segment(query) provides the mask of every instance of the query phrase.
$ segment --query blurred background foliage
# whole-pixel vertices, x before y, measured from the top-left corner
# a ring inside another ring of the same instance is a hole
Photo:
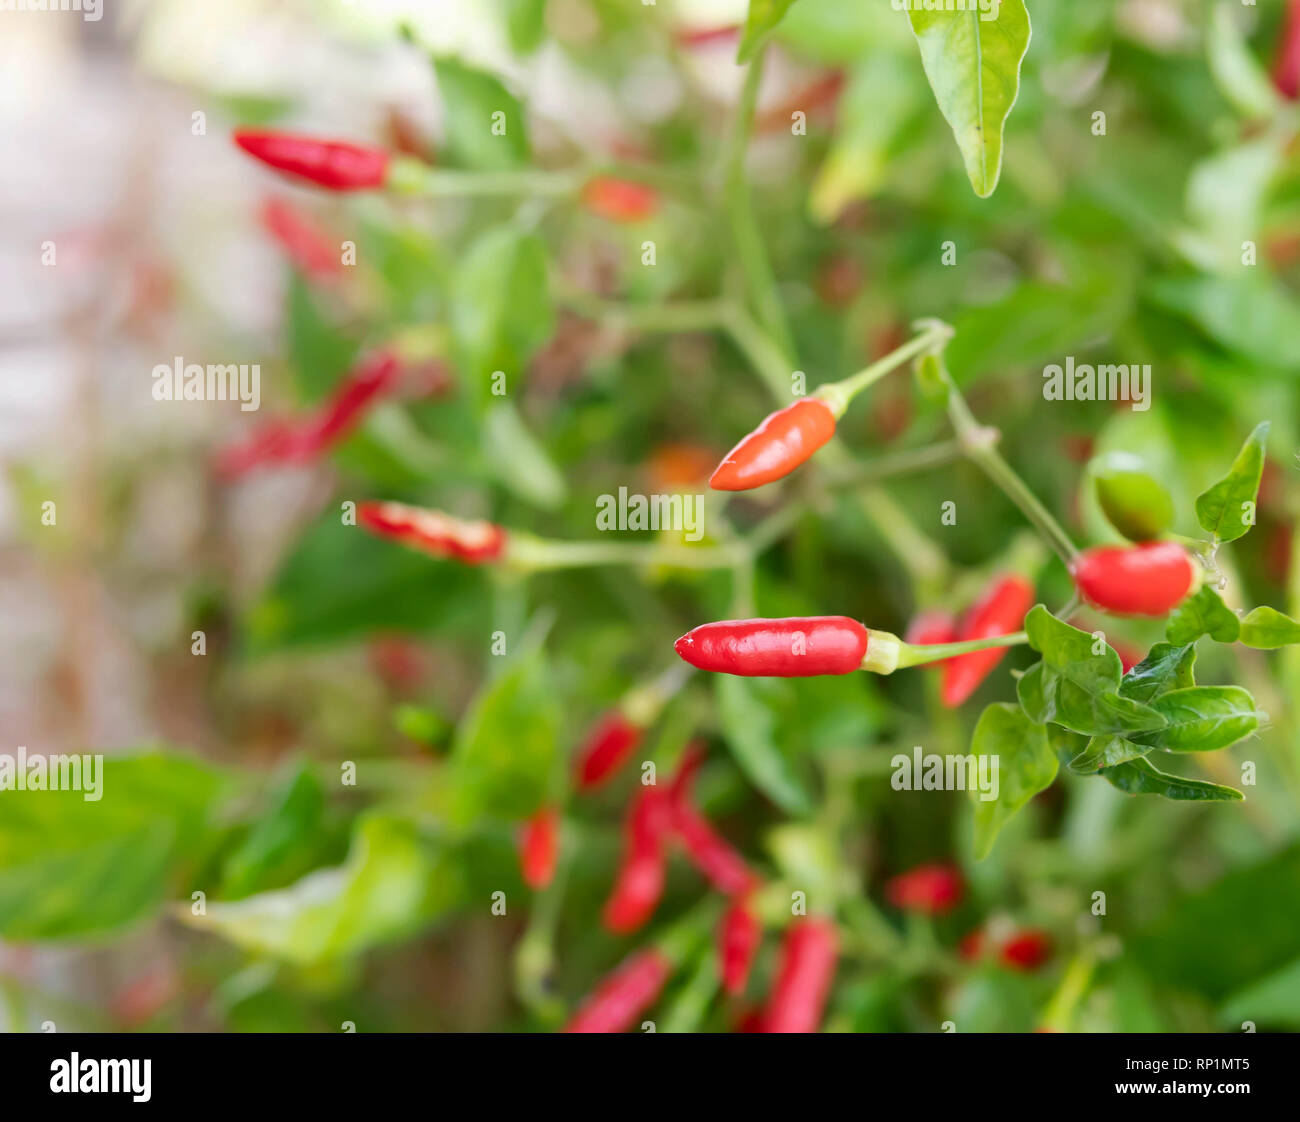
[[[175,598],[160,627],[123,626],[143,692],[156,700],[137,744],[76,742],[13,724],[8,738],[50,750],[109,750],[104,800],[5,797],[0,815],[0,937],[9,1026],[249,1030],[552,1029],[596,979],[647,937],[610,936],[598,924],[635,768],[595,798],[566,797],[567,759],[604,710],[673,662],[673,639],[748,600],[755,615],[845,614],[900,634],[917,608],[949,604],[990,572],[1024,526],[978,470],[959,463],[890,477],[884,485],[945,560],[939,578],[918,586],[915,558],[858,486],[831,486],[816,463],[778,485],[727,503],[709,494],[704,547],[789,506],[802,512],[750,570],[718,573],[607,567],[523,578],[428,559],[340,525],[340,503],[395,498],[571,540],[593,539],[596,496],[704,490],[697,462],[714,462],[770,409],[769,390],[726,331],[641,329],[644,309],[740,298],[723,166],[741,71],[733,37],[689,34],[740,21],[744,4],[497,0],[493,4],[136,3],[83,49],[117,53],[133,82],[168,90],[169,127],[231,169],[240,211],[225,219],[255,237],[256,198],[283,194],[353,242],[359,265],[321,286],[270,257],[266,326],[234,323],[189,282],[176,245],[175,299],[160,314],[184,326],[177,352],[262,361],[264,413],[291,413],[327,395],[359,353],[396,338],[419,337],[451,377],[440,393],[384,405],[326,462],[227,487],[208,479],[206,461],[249,418],[222,412],[220,425],[87,451],[95,486],[36,457],[5,453],[11,523],[5,545],[64,575],[92,572],[116,604],[162,586]],[[948,362],[979,417],[1003,433],[1003,451],[1081,542],[1110,534],[1086,485],[1085,464],[1098,451],[1138,451],[1171,490],[1178,531],[1196,532],[1191,500],[1223,471],[1253,426],[1273,422],[1258,529],[1231,551],[1228,601],[1299,609],[1300,168],[1294,105],[1279,104],[1265,77],[1283,7],[1171,0],[1030,0],[1033,38],[1011,116],[1001,183],[990,199],[973,195],[905,18],[882,0],[798,0],[774,35],[745,176],[810,385],[843,377],[904,339],[915,318],[944,317],[957,328]],[[1263,1028],[1300,1029],[1300,657],[1201,651],[1200,681],[1244,683],[1270,714],[1271,726],[1221,758],[1195,761],[1212,779],[1239,785],[1241,764],[1259,769],[1246,803],[1201,807],[1131,797],[1067,774],[1008,825],[989,860],[970,862],[971,808],[962,793],[894,791],[889,759],[917,745],[963,753],[983,703],[1013,697],[1014,652],[975,699],[953,714],[939,708],[932,674],[753,682],[692,678],[653,727],[639,758],[670,766],[690,738],[704,738],[701,801],[722,830],[776,884],[829,886],[846,943],[827,1026],[850,1031],[1236,1030],[1247,1019]],[[617,159],[628,176],[654,185],[661,203],[653,218],[619,227],[560,197],[335,200],[277,182],[226,151],[229,128],[258,121],[383,144],[459,169],[587,168]],[[866,468],[876,459],[949,438],[904,371],[875,387],[841,422],[842,445]],[[1151,363],[1151,410],[1043,400],[1043,364],[1061,361]],[[932,922],[902,917],[882,899],[886,877],[928,860],[953,859],[966,869],[969,891],[958,911]],[[519,881],[513,842],[520,822],[546,799],[565,802],[562,876],[535,897]],[[1057,950],[1043,970],[970,965],[955,953],[961,936],[978,926],[1014,923],[1051,932]],[[649,937],[691,920],[706,892],[698,876],[676,863]],[[168,560],[138,548],[149,503],[196,524],[187,547]],[[689,1029],[726,1029],[737,1011],[721,999],[673,1022]],[[137,339],[136,383],[168,356],[175,333]],[[511,144],[484,147],[473,114],[507,107]],[[30,688],[74,706],[55,657]],[[1069,599],[1055,562],[1039,582],[1049,605]],[[55,532],[29,513],[49,496],[67,511]],[[1157,627],[1109,622],[1133,646],[1159,638]],[[189,136],[189,108],[207,112],[206,138]],[[150,489],[160,475],[187,481],[165,498]],[[508,372],[504,400],[487,389],[493,371]],[[196,185],[193,204],[232,210]],[[770,937],[752,991],[772,972]],[[674,1009],[688,966],[659,1003]],[[190,654],[192,631],[206,633],[206,655]],[[191,916],[191,893],[204,892],[206,917]],[[505,892],[506,915],[492,914],[492,893]]]

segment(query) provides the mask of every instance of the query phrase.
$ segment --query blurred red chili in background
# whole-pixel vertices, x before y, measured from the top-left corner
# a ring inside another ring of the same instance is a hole
[[[1284,20],[1273,73],[1274,81],[1278,90],[1290,99],[1300,98],[1300,0],[1290,0]]]
[[[655,785],[643,785],[639,789],[627,813],[624,828],[624,849],[612,892],[604,907],[603,920],[608,930],[616,934],[630,934],[643,926],[653,913],[663,893],[666,871],[666,840],[674,822],[670,796]]]
[[[362,502],[357,509],[358,524],[374,533],[439,557],[450,558],[473,564],[497,560],[505,553],[506,533],[500,526],[484,521],[467,521],[455,518],[442,512],[393,502]]]
[[[905,642],[915,645],[938,645],[956,641],[958,633],[956,619],[951,613],[938,609],[932,609],[921,612],[912,618],[905,635]],[[936,667],[943,663],[935,663]]]
[[[738,491],[756,488],[783,477],[805,462],[835,434],[837,418],[828,404],[819,398],[809,397],[771,414],[752,432],[746,436],[726,455],[709,480],[710,487],[717,490]]]
[[[656,1000],[672,971],[672,961],[662,952],[653,948],[630,955],[618,968],[604,979],[584,1002],[564,1029],[570,1033],[605,1033],[622,1032],[632,1027],[637,1017]]]
[[[999,949],[999,960],[1005,966],[1011,969],[1022,971],[1033,971],[1042,966],[1050,957],[1052,950],[1052,941],[1048,933],[1038,930],[1027,930],[1018,932],[1003,942]]]
[[[819,1028],[835,971],[837,959],[838,935],[833,923],[820,917],[795,918],[786,930],[781,949],[776,976],[763,1016],[762,1031],[772,1033],[811,1033]]]
[[[957,641],[985,639],[1010,634],[1019,630],[1034,601],[1034,588],[1030,581],[1019,575],[1001,577],[990,587],[983,598],[967,612],[957,633]],[[956,707],[964,703],[1005,656],[1007,648],[993,648],[950,658],[943,665],[942,701],[947,707]]]
[[[615,222],[628,223],[643,221],[655,214],[658,208],[658,194],[653,188],[633,181],[607,176],[599,176],[587,182],[582,191],[582,201],[588,210],[599,216]]]
[[[762,927],[747,896],[735,896],[722,918],[718,934],[718,946],[721,976],[724,990],[733,996],[744,991],[761,941]]]
[[[618,770],[641,741],[642,729],[632,723],[620,710],[614,710],[604,716],[588,736],[578,751],[575,770],[578,789],[587,791],[601,785]]]
[[[952,865],[940,862],[922,865],[895,876],[886,882],[885,895],[890,904],[900,909],[935,916],[950,912],[960,903],[963,893],[963,883],[959,871]]]
[[[311,219],[285,199],[269,198],[262,205],[261,218],[263,226],[285,253],[296,268],[311,277],[318,279],[339,275],[343,268],[339,249]]]
[[[1173,541],[1153,541],[1130,546],[1098,546],[1083,552],[1073,563],[1072,574],[1081,597],[1090,605],[1116,614],[1157,617],[1164,616],[1195,590],[1200,578],[1200,571],[1182,546]]]
[[[385,150],[338,141],[326,140],[272,130],[240,129],[232,134],[236,144],[255,158],[282,172],[304,179],[330,190],[345,191],[382,187],[387,178],[390,156]]]
[[[547,806],[540,809],[525,823],[519,840],[521,876],[526,885],[535,890],[543,889],[550,884],[554,876],[558,859],[561,818],[557,808]]]

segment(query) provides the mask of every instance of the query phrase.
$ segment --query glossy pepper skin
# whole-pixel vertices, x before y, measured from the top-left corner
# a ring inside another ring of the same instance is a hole
[[[1156,617],[1163,617],[1194,590],[1198,582],[1199,573],[1192,559],[1178,542],[1146,542],[1132,547],[1104,546],[1088,549],[1075,560],[1072,571],[1077,590],[1087,603],[1113,614]]]
[[[1034,603],[1034,590],[1032,584],[1022,576],[1014,575],[1001,578],[993,584],[982,599],[970,609],[960,626],[957,635],[957,641],[978,640],[1010,634],[1021,628],[1025,617]],[[944,662],[941,696],[945,706],[956,707],[964,703],[1006,655],[1006,648],[993,648],[953,657]]]
[[[642,729],[632,723],[617,709],[603,717],[579,749],[575,767],[575,778],[579,790],[589,791],[603,784],[620,768],[642,739]]]
[[[761,925],[748,899],[744,896],[736,896],[722,917],[718,932],[718,947],[721,976],[724,990],[734,996],[744,991],[761,941],[762,931]]]
[[[381,149],[270,130],[242,129],[233,133],[236,144],[255,158],[278,170],[333,191],[348,191],[382,187],[387,179],[390,159],[389,153]]]
[[[553,807],[543,807],[528,820],[521,832],[519,844],[521,875],[525,884],[536,891],[548,886],[553,879],[557,864],[561,820],[558,810]]]
[[[890,904],[902,910],[934,916],[941,915],[953,910],[961,902],[963,891],[962,879],[956,867],[943,863],[931,863],[916,867],[892,878],[885,884],[885,895]]]
[[[787,929],[782,944],[776,978],[762,1020],[762,1031],[772,1033],[809,1033],[818,1031],[836,968],[838,945],[837,931],[831,922],[817,917],[795,918]]]
[[[632,955],[600,983],[565,1027],[565,1033],[612,1033],[625,1031],[633,1026],[637,1018],[657,999],[672,971],[672,964],[668,957],[657,949],[649,949]]]
[[[728,454],[714,472],[708,483],[713,489],[731,491],[749,490],[782,478],[807,460],[835,434],[837,417],[822,399],[810,397],[769,415],[755,430],[741,440]]]
[[[643,221],[655,214],[658,208],[658,193],[646,185],[623,179],[599,175],[586,183],[581,194],[582,202],[589,211],[609,220],[622,223],[631,223]]]
[[[799,677],[846,674],[860,669],[869,645],[869,631],[855,620],[840,616],[724,621],[705,624],[677,639],[674,648],[679,656],[698,669],[741,676]]]
[[[449,558],[473,564],[498,560],[506,547],[506,533],[500,526],[482,521],[469,522],[432,510],[391,502],[364,502],[357,507],[358,524],[374,533],[439,557]]]
[[[611,895],[607,901],[602,916],[606,929],[615,934],[626,935],[638,930],[652,915],[662,895],[666,876],[666,844],[674,821],[670,796],[656,786],[648,785],[640,788],[630,807],[624,826],[624,850]]]
[[[1300,0],[1288,0],[1288,6],[1273,72],[1274,83],[1279,91],[1288,98],[1294,100],[1300,97]]]

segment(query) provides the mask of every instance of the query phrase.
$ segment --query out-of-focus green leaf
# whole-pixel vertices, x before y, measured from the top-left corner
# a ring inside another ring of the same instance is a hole
[[[1208,635],[1218,643],[1232,643],[1237,640],[1240,630],[1240,622],[1235,614],[1229,609],[1215,590],[1208,585],[1202,585],[1193,596],[1187,598],[1171,614],[1166,629],[1166,636],[1169,643],[1181,646],[1193,643],[1203,635]]]
[[[1242,279],[1221,277],[1185,277],[1160,279],[1147,287],[1146,293],[1158,306],[1188,319],[1217,344],[1255,361],[1266,369],[1294,372],[1300,369],[1300,335],[1293,326],[1300,321],[1300,306],[1272,279],[1261,276],[1259,270],[1246,270],[1248,276]]]
[[[1145,470],[1145,465],[1140,458],[1124,452],[1111,452],[1097,458],[1090,466],[1099,504],[1112,526],[1128,539],[1134,541],[1147,541],[1159,536],[1173,523],[1174,511],[1172,499],[1163,485]]]
[[[1268,119],[1276,111],[1280,99],[1266,72],[1251,52],[1234,16],[1234,10],[1239,12],[1241,5],[1222,1],[1214,5],[1206,35],[1207,57],[1210,71],[1219,89],[1237,111],[1252,119]]]
[[[742,64],[748,62],[771,31],[781,21],[795,0],[750,0],[747,17],[739,48],[737,61]]]
[[[554,331],[555,311],[549,294],[546,250],[543,242],[535,235],[522,235],[510,227],[497,227],[480,236],[468,249],[459,264],[452,285],[451,310],[452,329],[463,372],[481,402],[491,401],[493,372],[504,373],[506,393],[518,385],[526,362]]]
[[[1176,645],[1169,643],[1156,643],[1144,659],[1124,675],[1120,687],[1121,695],[1144,703],[1169,690],[1194,686],[1195,647],[1191,645]]]
[[[443,104],[448,150],[459,165],[474,169],[495,170],[520,166],[529,159],[529,145],[523,109],[520,103],[495,76],[451,58],[443,57],[435,60],[435,70]]]
[[[565,480],[544,449],[524,424],[513,404],[507,401],[499,401],[490,406],[485,416],[483,430],[488,464],[505,486],[520,498],[536,506],[551,510],[558,508],[565,500],[567,492]]]
[[[146,918],[183,888],[180,878],[185,866],[195,860],[212,835],[214,812],[227,785],[223,777],[203,764],[177,755],[145,754],[102,760],[98,800],[85,800],[93,792],[82,775],[83,790],[0,790],[0,938],[17,941],[95,937],[115,933]]]
[[[1167,724],[1155,732],[1135,734],[1135,738],[1156,748],[1178,752],[1219,750],[1245,738],[1257,729],[1264,715],[1257,710],[1252,694],[1240,687],[1210,686],[1195,686],[1166,693],[1150,700],[1150,707],[1166,718]]]
[[[1230,542],[1244,536],[1255,523],[1255,505],[1264,467],[1265,443],[1271,422],[1265,421],[1257,425],[1243,446],[1227,475],[1199,496],[1196,501],[1197,518],[1202,527],[1219,541]]]
[[[205,915],[193,915],[188,904],[178,906],[176,915],[197,929],[216,934],[253,953],[267,955],[305,965],[357,954],[373,946],[412,934],[458,901],[462,887],[454,861],[419,838],[413,824],[392,815],[371,814],[358,822],[347,861],[343,865],[311,873],[290,887],[232,902],[208,902]]]
[[[971,751],[978,761],[985,756],[997,762],[998,796],[990,801],[976,786],[967,785],[974,804],[975,841],[974,852],[976,860],[983,860],[989,853],[1003,825],[1035,795],[1051,785],[1058,771],[1058,761],[1048,742],[1045,726],[1033,723],[1016,705],[1001,703],[987,706],[976,725]]]
[[[766,847],[785,878],[805,891],[814,904],[832,901],[839,889],[840,872],[834,836],[815,824],[797,823],[786,823],[767,832],[764,839]]]
[[[1100,773],[1114,786],[1130,795],[1151,794],[1178,801],[1241,801],[1244,797],[1240,792],[1225,786],[1168,774],[1160,771],[1144,757],[1103,769]]]
[[[1300,1030],[1300,957],[1292,963],[1233,994],[1225,1001],[1217,1016],[1227,1027],[1239,1029],[1243,1023],[1250,1022],[1258,1028],[1294,1031]]]
[[[990,11],[927,11],[909,7],[908,15],[920,48],[923,65],[941,111],[952,128],[975,194],[987,198],[995,189],[1001,170],[1004,125],[1018,96],[1021,64],[1030,44],[1030,21],[1023,0],[1003,0]]]
[[[287,321],[289,362],[294,372],[296,385],[305,401],[315,401],[325,397],[355,361],[358,351],[358,343],[341,329],[332,324],[319,307],[309,285],[295,272],[289,283]]]
[[[1211,156],[1197,165],[1189,177],[1187,189],[1187,211],[1193,229],[1176,237],[1189,256],[1204,268],[1216,270],[1241,269],[1244,242],[1257,239],[1261,211],[1269,188],[1283,163],[1286,138],[1278,133],[1256,138]]]
[[[502,0],[505,11],[507,32],[512,48],[522,54],[530,54],[538,47],[545,33],[545,20],[547,0]]]
[[[1262,606],[1254,609],[1241,620],[1240,640],[1244,645],[1258,649],[1274,649],[1300,643],[1300,623],[1268,606]]]
[[[789,814],[803,815],[811,810],[812,800],[806,788],[774,740],[775,721],[770,711],[747,679],[729,675],[718,675],[716,681],[717,698],[724,735],[733,757],[746,777],[764,794]]]

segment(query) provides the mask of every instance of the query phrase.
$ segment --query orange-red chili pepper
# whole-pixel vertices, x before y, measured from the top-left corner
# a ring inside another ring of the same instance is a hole
[[[233,133],[236,144],[254,157],[276,169],[334,191],[346,191],[382,187],[387,179],[390,155],[382,149],[270,130],[242,129]]]
[[[947,863],[929,863],[914,868],[890,879],[885,886],[885,895],[890,904],[902,910],[931,915],[941,915],[954,909],[962,901],[963,883],[958,869]]]
[[[1000,578],[966,615],[958,631],[957,641],[986,639],[1013,633],[1020,628],[1034,601],[1033,585],[1023,577],[1014,575]],[[964,703],[1005,656],[1007,648],[991,648],[954,657],[943,662],[942,700],[947,707],[955,707]]]
[[[762,1019],[762,1031],[772,1033],[809,1033],[818,1031],[836,968],[838,937],[834,923],[817,917],[796,918],[785,931],[776,978]]]
[[[374,533],[436,556],[476,564],[497,560],[503,555],[507,540],[506,532],[498,525],[484,521],[465,521],[437,511],[394,502],[362,502],[357,509],[358,524]]]
[[[757,488],[785,476],[807,460],[835,434],[836,417],[829,405],[818,397],[810,397],[769,415],[755,430],[741,440],[724,459],[709,480],[712,489],[734,491]]]
[[[659,201],[658,193],[651,187],[629,180],[607,176],[598,176],[587,182],[582,191],[582,200],[587,209],[599,216],[619,223],[632,223],[646,220],[657,212]]]
[[[649,949],[632,955],[602,981],[584,1002],[563,1031],[570,1033],[604,1033],[623,1032],[633,1026],[637,1017],[656,1000],[672,971],[672,961],[659,949]]]
[[[1201,573],[1181,544],[1171,541],[1153,541],[1130,546],[1103,546],[1090,549],[1079,555],[1071,569],[1078,592],[1087,603],[1114,614],[1156,617],[1164,616],[1197,588]]]
[[[522,829],[519,844],[521,875],[526,885],[535,890],[543,889],[551,883],[556,869],[559,847],[560,826],[561,822],[559,811],[555,807],[546,806],[538,810],[526,823]]]

